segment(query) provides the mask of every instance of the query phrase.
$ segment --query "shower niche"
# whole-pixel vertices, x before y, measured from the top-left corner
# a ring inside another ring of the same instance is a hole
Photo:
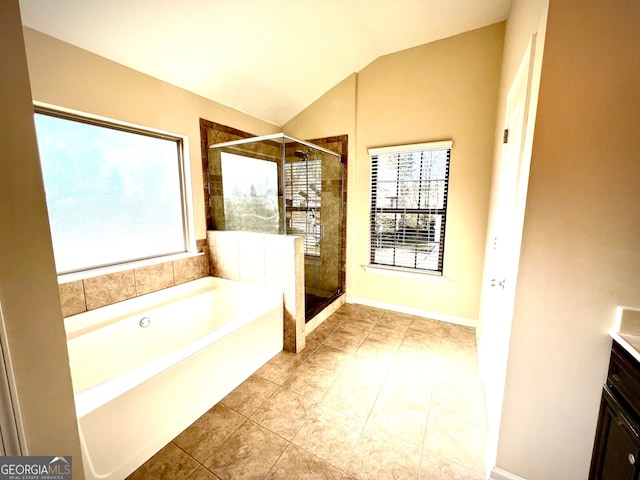
[[[209,195],[210,222],[215,230],[253,232],[297,236],[304,240],[304,278],[305,318],[307,322],[342,294],[344,274],[343,269],[344,166],[341,155],[321,146],[280,134],[275,134],[208,145]]]

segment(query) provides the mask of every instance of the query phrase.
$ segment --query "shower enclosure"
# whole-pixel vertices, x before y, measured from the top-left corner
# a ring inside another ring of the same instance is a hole
[[[209,172],[222,177],[214,189],[210,188],[210,205],[212,222],[216,230],[246,231],[299,236],[304,239],[305,269],[305,309],[307,321],[342,293],[343,265],[342,253],[343,231],[343,193],[344,171],[341,156],[317,145],[280,134],[276,134],[216,144],[208,147]]]

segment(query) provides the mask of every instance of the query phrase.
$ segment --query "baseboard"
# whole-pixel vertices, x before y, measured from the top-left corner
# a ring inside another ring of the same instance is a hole
[[[381,302],[369,299],[357,297],[348,297],[347,299],[348,303],[353,303],[404,313],[437,320],[459,325],[473,327],[477,327],[478,321],[475,319],[464,317],[446,314],[394,304],[391,303]]]
[[[491,470],[490,480],[526,480],[524,478],[503,470],[495,467]]]

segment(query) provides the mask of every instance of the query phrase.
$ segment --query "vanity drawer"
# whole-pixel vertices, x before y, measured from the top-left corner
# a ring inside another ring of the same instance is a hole
[[[629,405],[636,414],[640,413],[640,363],[627,352],[617,342],[613,342],[613,345],[607,381],[607,384],[614,394],[618,396],[620,400]]]

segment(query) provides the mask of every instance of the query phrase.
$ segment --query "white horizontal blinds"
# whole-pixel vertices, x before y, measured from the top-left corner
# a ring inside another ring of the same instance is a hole
[[[371,237],[370,260],[371,264],[443,273],[444,241],[451,142],[434,143],[370,150],[371,162]]]
[[[320,218],[321,192],[321,161],[317,159],[304,160],[296,158],[295,160],[285,164],[285,187],[287,234],[300,236],[304,238],[305,255],[320,256],[321,225]]]

